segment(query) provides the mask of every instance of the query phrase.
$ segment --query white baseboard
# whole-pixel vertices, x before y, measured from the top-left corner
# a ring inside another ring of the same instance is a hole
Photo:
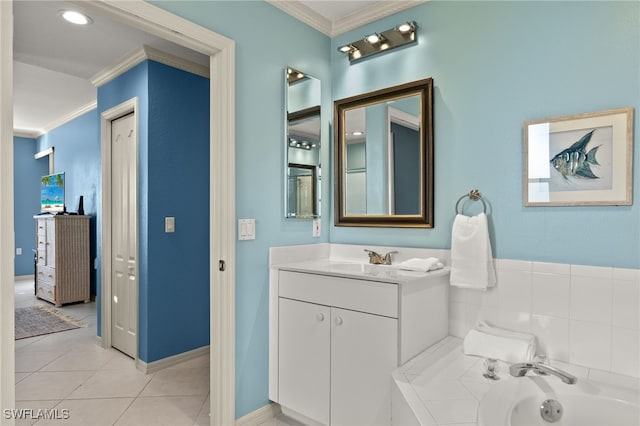
[[[236,419],[235,424],[237,426],[257,426],[261,424],[269,421],[276,417],[281,412],[279,404],[272,402],[238,419]]]
[[[209,354],[210,350],[209,344],[207,345],[196,349],[148,363],[138,359],[135,361],[137,369],[145,374],[149,374],[185,361]]]
[[[19,276],[14,276],[14,280],[17,281],[23,281],[30,280],[34,280],[35,276],[33,275],[21,275]]]

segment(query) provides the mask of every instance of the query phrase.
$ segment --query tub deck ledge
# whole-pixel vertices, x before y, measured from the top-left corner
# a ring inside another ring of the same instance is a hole
[[[476,426],[478,406],[486,393],[498,383],[510,380],[518,380],[509,374],[508,363],[499,362],[498,376],[501,380],[495,381],[483,377],[484,367],[484,358],[464,355],[462,348],[462,339],[448,336],[394,371],[392,375],[392,422],[393,426],[408,425],[435,426],[440,425]],[[576,376],[580,380],[590,380],[636,390],[640,395],[640,379],[574,365],[551,359],[552,364]]]

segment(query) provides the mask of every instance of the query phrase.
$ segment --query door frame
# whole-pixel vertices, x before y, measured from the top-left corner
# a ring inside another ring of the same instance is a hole
[[[112,252],[112,236],[111,232],[113,219],[111,210],[112,192],[112,121],[133,112],[135,118],[133,143],[134,147],[134,156],[133,161],[136,169],[133,186],[136,213],[134,219],[136,233],[135,250],[135,257],[139,261],[138,232],[139,228],[138,213],[138,176],[139,172],[138,163],[138,97],[135,97],[101,113],[100,119],[101,137],[101,179],[102,183],[101,222],[100,233],[101,239],[101,345],[105,348],[110,348],[112,344],[112,269],[113,265]],[[139,301],[139,265],[137,265],[136,277],[136,301]],[[135,355],[136,365],[138,362],[138,343],[139,335],[136,335]],[[138,330],[139,318],[139,307],[136,307],[136,330]]]
[[[0,408],[15,408],[15,374],[14,285],[6,285],[14,282],[14,249],[15,245],[14,224],[13,134],[13,6],[11,1],[0,1],[0,203],[3,207],[0,211],[0,283],[5,284],[0,286],[0,341]],[[4,414],[0,419],[0,424],[14,425],[13,419],[4,419]]]
[[[234,41],[141,0],[129,1],[107,1],[94,2],[78,1],[78,6],[106,16],[210,56],[210,261],[210,409],[212,426],[235,424],[235,230],[235,45]],[[226,267],[224,271],[218,269],[219,261],[224,261]]]
[[[210,282],[210,339],[212,343],[210,354],[210,425],[230,425],[235,423],[235,207],[235,41],[141,0],[118,1],[110,0],[90,1],[73,1],[79,8],[108,17],[210,56]],[[0,281],[12,282],[14,273],[13,162],[13,63],[13,6],[11,0],[2,0],[0,6],[0,201],[4,207],[0,213]],[[15,407],[14,310],[12,286],[0,286],[0,330],[2,334],[0,341],[0,404],[5,408]],[[218,266],[223,261],[226,266],[222,272]]]

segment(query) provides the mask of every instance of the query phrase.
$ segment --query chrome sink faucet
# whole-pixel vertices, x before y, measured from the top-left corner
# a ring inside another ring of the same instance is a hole
[[[515,377],[521,377],[525,376],[527,372],[531,370],[539,374],[549,374],[554,375],[561,379],[565,384],[575,384],[578,378],[566,372],[552,366],[538,362],[526,362],[522,363],[512,364],[509,369],[511,375]]]
[[[368,252],[369,258],[369,264],[376,264],[391,265],[392,263],[391,254],[397,253],[397,251],[392,251],[387,253],[383,256],[372,250],[364,249],[365,252]]]

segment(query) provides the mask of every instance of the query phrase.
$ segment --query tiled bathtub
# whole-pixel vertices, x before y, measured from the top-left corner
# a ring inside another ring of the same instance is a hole
[[[493,381],[483,377],[484,365],[484,358],[463,355],[461,339],[449,336],[433,346],[398,369],[393,373],[392,388],[392,411],[393,425],[417,425],[428,426],[443,425],[472,426],[476,425],[478,406],[486,393],[499,383],[509,380],[519,380],[509,375],[508,364],[500,362],[498,374],[500,381]],[[640,380],[634,378],[551,360],[551,364],[577,376],[579,381],[584,380],[607,383],[635,390],[640,393]]]

